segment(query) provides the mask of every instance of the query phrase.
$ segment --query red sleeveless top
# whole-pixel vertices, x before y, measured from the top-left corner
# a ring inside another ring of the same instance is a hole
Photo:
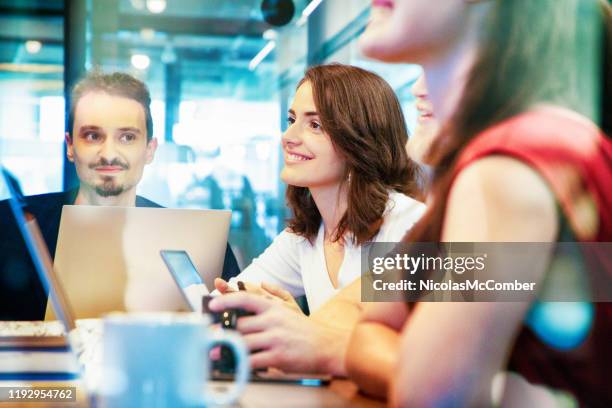
[[[612,140],[587,119],[573,112],[561,108],[543,107],[513,117],[481,133],[464,149],[459,158],[455,175],[475,161],[486,156],[497,155],[511,156],[525,163],[538,172],[549,185],[562,211],[563,221],[568,223],[577,240],[583,242],[612,242]],[[508,369],[520,374],[532,383],[569,391],[579,400],[582,406],[612,406],[612,388],[608,372],[612,367],[612,303],[595,303],[594,320],[586,340],[574,349],[561,351],[544,344],[525,324],[521,329],[510,355]],[[604,282],[605,287],[598,289],[610,291],[612,265],[604,259],[589,259],[588,254],[584,254],[588,264],[596,263],[595,273],[599,273],[598,282]],[[580,224],[577,215],[586,209],[592,213],[596,210],[596,216],[585,217],[594,221]]]

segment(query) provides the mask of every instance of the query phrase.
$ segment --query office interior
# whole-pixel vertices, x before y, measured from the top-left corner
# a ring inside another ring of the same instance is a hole
[[[419,66],[403,64],[390,65],[366,59],[358,51],[357,38],[367,23],[371,2],[367,0],[320,1],[294,0],[294,16],[281,27],[264,22],[260,0],[0,0],[0,156],[4,165],[18,180],[23,194],[28,195],[67,190],[76,186],[76,173],[65,155],[65,112],[71,88],[86,71],[96,68],[105,72],[125,71],[144,81],[151,91],[154,132],[160,146],[152,164],[147,166],[137,193],[167,207],[188,208],[232,209],[229,241],[242,268],[261,252],[284,227],[288,216],[284,196],[284,185],[279,178],[282,161],[280,138],[286,126],[288,108],[298,82],[308,66],[332,62],[351,64],[376,72],[391,84],[400,99],[409,131],[415,127],[416,115],[410,87],[421,71]]]

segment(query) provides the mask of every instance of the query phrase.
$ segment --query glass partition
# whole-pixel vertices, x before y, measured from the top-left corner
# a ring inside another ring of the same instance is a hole
[[[138,194],[169,207],[225,209],[233,210],[230,241],[243,267],[259,254],[284,227],[288,214],[284,199],[285,186],[278,177],[282,164],[280,137],[286,126],[286,114],[297,84],[309,64],[335,61],[357,65],[381,74],[399,94],[410,129],[414,121],[413,100],[408,90],[420,70],[415,66],[382,64],[364,59],[359,53],[357,39],[369,17],[370,2],[365,0],[329,1],[295,0],[296,12],[291,22],[284,27],[273,27],[262,20],[259,0],[112,0],[98,1],[78,0],[86,9],[86,21],[78,22],[80,35],[85,35],[84,55],[79,56],[88,69],[96,68],[106,71],[126,71],[144,81],[151,90],[154,134],[160,145],[153,163],[147,167]],[[20,182],[25,195],[62,190],[64,122],[64,51],[83,52],[79,47],[64,43],[64,17],[68,4],[61,0],[0,0],[0,153],[6,166]]]
[[[0,156],[5,166],[19,182],[19,186],[24,194],[35,194],[60,190],[62,186],[64,124],[63,41],[63,0],[37,1],[0,0],[0,75]]]
[[[297,21],[309,1],[296,1],[296,16],[288,26],[275,29],[262,20],[259,1],[249,0],[222,1],[218,0],[155,1],[115,0],[102,3],[91,2],[91,27],[87,50],[91,68],[127,71],[145,82],[151,90],[154,134],[160,144],[154,162],[146,168],[138,193],[164,206],[191,208],[232,209],[230,242],[242,267],[263,251],[283,227],[285,218],[284,187],[278,177],[282,160],[279,148],[287,101],[306,66],[306,24]]]

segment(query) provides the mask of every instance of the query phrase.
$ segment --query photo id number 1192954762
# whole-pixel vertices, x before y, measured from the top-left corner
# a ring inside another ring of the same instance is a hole
[[[76,387],[40,387],[18,386],[4,386],[0,388],[0,402],[40,402],[72,402],[76,401]]]

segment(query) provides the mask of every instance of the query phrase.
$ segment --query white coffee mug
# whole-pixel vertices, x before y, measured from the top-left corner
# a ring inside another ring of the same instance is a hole
[[[103,348],[102,379],[99,390],[100,404],[106,407],[199,407],[213,405],[231,404],[240,396],[246,385],[250,371],[246,346],[239,335],[231,332],[211,329],[209,316],[195,313],[140,313],[118,314],[105,316],[103,327]],[[234,351],[237,365],[235,383],[225,392],[219,392],[206,385],[210,371],[209,350],[216,345],[227,345]]]

